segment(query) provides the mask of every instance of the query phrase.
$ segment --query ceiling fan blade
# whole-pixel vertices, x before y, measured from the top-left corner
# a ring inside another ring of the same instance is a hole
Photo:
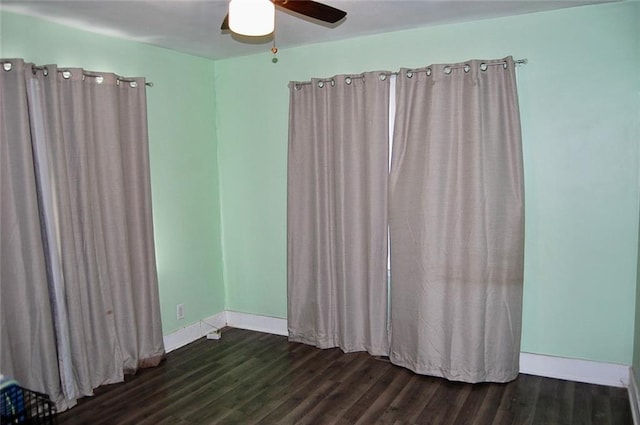
[[[347,13],[339,9],[315,1],[305,0],[273,0],[275,5],[294,12],[319,20],[330,23],[336,23],[345,17]]]
[[[229,14],[225,15],[225,16],[220,29],[223,31],[228,30],[230,30],[229,25]]]

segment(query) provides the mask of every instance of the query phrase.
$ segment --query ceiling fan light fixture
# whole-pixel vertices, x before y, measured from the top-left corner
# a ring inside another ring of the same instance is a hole
[[[248,36],[262,36],[270,34],[274,31],[275,23],[275,6],[271,0],[231,0],[229,4],[229,29],[235,33]]]

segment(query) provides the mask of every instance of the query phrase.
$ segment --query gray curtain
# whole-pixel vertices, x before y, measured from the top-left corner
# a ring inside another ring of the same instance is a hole
[[[390,181],[389,219],[391,252],[391,361],[419,373],[468,382],[489,381],[503,382],[516,378],[519,367],[523,273],[523,177],[520,126],[513,59],[434,66],[411,72],[403,68],[397,78],[397,107]]]
[[[387,276],[386,269],[387,235],[388,115],[389,80],[387,73],[371,72],[356,77],[338,76],[328,80],[313,79],[310,83],[291,83],[288,170],[288,317],[289,339],[325,348],[338,347],[345,351],[367,351],[375,356],[388,354],[387,311]]]
[[[47,271],[42,232],[30,133],[27,90],[21,61],[13,61],[11,71],[0,70],[0,224],[1,228],[0,257],[0,373],[16,377],[31,389],[51,394],[56,401],[62,401],[54,329],[47,282]]]
[[[20,261],[31,261],[30,257],[45,256],[48,290],[55,326],[58,356],[42,352],[38,361],[43,364],[58,361],[61,389],[57,394],[55,388],[36,388],[51,394],[60,409],[72,406],[76,398],[91,394],[98,385],[123,381],[123,374],[141,367],[157,365],[164,354],[159,306],[151,213],[145,83],[143,79],[122,80],[110,73],[87,73],[81,69],[59,70],[54,64],[38,69],[19,60],[11,60],[12,70],[2,72],[13,79],[11,83],[3,81],[2,99],[5,107],[16,102],[28,102],[28,112],[18,120],[3,120],[3,147],[33,146],[33,157],[24,154],[22,168],[35,167],[35,186],[28,188],[37,195],[38,205],[28,207],[27,215],[37,212],[42,242],[20,251]],[[14,287],[42,285],[41,277],[36,281],[2,275],[2,298],[10,302],[21,302],[19,298],[10,299]],[[3,355],[2,370],[27,386],[31,384],[14,365],[5,366]],[[35,337],[30,329],[19,325],[13,340],[31,340]],[[5,192],[3,177],[2,214],[13,201],[16,192]],[[13,85],[23,87],[23,98],[6,98],[4,89],[13,90]],[[2,352],[14,358],[18,343],[3,344]],[[6,240],[8,250],[21,240]],[[2,312],[3,330],[10,319]],[[16,128],[31,128],[28,132],[16,133]],[[7,165],[3,156],[3,176]],[[20,224],[32,228],[34,222]]]

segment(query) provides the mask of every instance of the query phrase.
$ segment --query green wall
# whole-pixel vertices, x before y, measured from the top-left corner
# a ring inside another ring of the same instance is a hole
[[[640,213],[639,215],[638,253],[637,261],[636,306],[635,317],[634,348],[632,365],[632,369],[635,376],[636,383],[640,383]],[[640,72],[636,73],[637,81],[637,88],[636,92],[638,100],[636,121],[636,136],[640,131],[640,106]],[[636,45],[635,49],[636,55],[636,63],[640,63],[640,28],[636,33]],[[640,136],[637,136],[636,141],[639,147],[638,166],[640,170]],[[636,22],[640,22],[640,7],[636,7]],[[638,193],[640,193],[640,176],[639,174],[638,185]]]
[[[227,309],[286,318],[286,165],[288,110],[288,81],[381,69],[393,70],[477,58],[497,58],[509,55],[530,60],[518,72],[524,143],[526,198],[526,235],[523,351],[631,365],[633,348],[638,238],[638,68],[637,42],[639,2],[592,6],[386,34],[279,51],[279,63],[271,64],[271,53],[216,61],[216,99]]]
[[[49,63],[144,76],[156,84],[148,91],[153,203],[164,334],[225,309],[286,318],[286,166],[289,81],[321,76],[461,61],[470,58],[495,58],[510,55],[530,61],[518,71],[525,161],[526,197],[526,235],[523,351],[609,362],[640,365],[640,349],[633,355],[634,325],[638,279],[638,184],[639,134],[638,123],[640,2],[625,2],[385,34],[279,51],[280,63],[273,64],[269,53],[215,62],[141,44],[91,34],[8,13],[0,13],[0,57],[21,57],[40,64]],[[183,322],[175,320],[175,303],[185,303],[187,317]],[[640,342],[640,324],[635,331]]]
[[[144,76],[156,85],[147,89],[152,190],[156,248],[163,328],[165,334],[224,310],[224,287],[222,277],[222,257],[220,239],[219,197],[215,116],[215,88],[214,83],[215,65],[212,61],[146,45],[93,34],[6,12],[0,12],[0,57],[19,57],[38,64],[54,63],[67,67],[78,66],[97,71],[109,71],[128,76]],[[179,302],[185,304],[185,320],[176,321],[176,306]]]

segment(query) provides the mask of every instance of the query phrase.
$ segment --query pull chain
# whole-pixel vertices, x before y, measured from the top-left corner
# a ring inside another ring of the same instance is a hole
[[[278,59],[276,55],[278,51],[277,47],[276,46],[276,27],[275,16],[274,18],[274,25],[273,38],[273,42],[272,46],[271,51],[273,54],[272,63],[276,64],[277,62],[278,64]]]

